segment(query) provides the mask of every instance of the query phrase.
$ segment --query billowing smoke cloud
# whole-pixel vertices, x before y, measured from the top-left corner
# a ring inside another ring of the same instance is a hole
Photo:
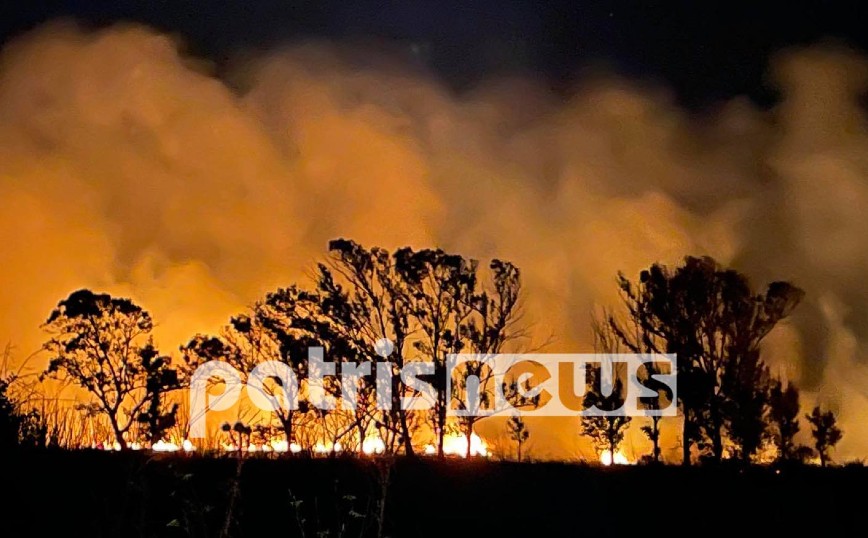
[[[784,99],[776,109],[765,112],[738,98],[699,119],[683,112],[662,92],[609,76],[586,80],[566,103],[528,80],[499,80],[458,97],[416,67],[385,55],[361,55],[334,45],[309,44],[272,52],[230,75],[231,85],[208,74],[201,64],[181,55],[174,40],[141,27],[126,26],[90,33],[68,25],[50,25],[7,46],[0,65],[0,341],[14,343],[19,360],[40,346],[39,326],[53,305],[74,288],[85,286],[131,296],[156,315],[162,348],[171,349],[196,331],[214,331],[232,314],[274,286],[304,279],[330,239],[340,235],[380,246],[439,246],[477,258],[508,258],[524,269],[528,316],[540,341],[553,334],[552,351],[590,351],[589,316],[595,304],[615,304],[615,272],[634,273],[655,261],[675,263],[685,254],[710,254],[747,271],[758,283],[789,278],[809,292],[794,321],[776,333],[768,349],[776,371],[808,389],[808,405],[817,397],[841,411],[846,434],[838,455],[853,458],[868,444],[868,428],[857,420],[867,407],[868,370],[863,361],[868,347],[868,212],[868,141],[859,96],[866,87],[864,60],[844,51],[822,48],[784,53],[771,67]],[[561,420],[539,425],[534,434],[538,454],[565,456],[576,451],[577,422]]]

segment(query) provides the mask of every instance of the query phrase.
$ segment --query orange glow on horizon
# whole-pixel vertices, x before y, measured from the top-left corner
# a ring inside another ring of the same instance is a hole
[[[451,434],[444,437],[444,455],[463,457],[467,457],[467,439],[465,435],[461,434]],[[475,456],[490,457],[491,455],[489,445],[475,433],[472,432],[470,442],[470,453],[471,457]],[[425,455],[437,455],[437,446],[430,444],[425,447]]]
[[[620,451],[616,451],[613,459],[609,450],[604,450],[600,455],[600,463],[605,466],[609,466],[613,464],[618,465],[630,465],[631,463],[629,459]]]

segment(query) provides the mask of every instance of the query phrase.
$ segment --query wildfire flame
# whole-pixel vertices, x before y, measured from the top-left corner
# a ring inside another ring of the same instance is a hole
[[[161,440],[154,444],[151,448],[152,451],[159,452],[175,452],[183,450],[185,452],[192,452],[196,450],[196,448],[191,441],[185,439],[180,446],[174,443]]]
[[[180,449],[177,445],[173,443],[160,440],[153,444],[151,449],[156,452],[175,452]]]
[[[445,455],[467,457],[467,440],[466,436],[459,434],[445,436],[443,450]],[[489,447],[486,442],[481,439],[477,434],[473,433],[470,439],[470,455],[475,456],[490,457]],[[438,452],[435,445],[430,444],[425,447],[425,455],[434,455]]]
[[[335,453],[339,453],[344,449],[339,441],[333,445],[330,443],[317,443],[314,447],[314,452],[320,454],[325,454],[333,452]]]
[[[274,452],[283,453],[289,452],[293,453],[297,453],[301,451],[301,446],[295,443],[288,443],[284,440],[272,440],[270,443],[270,447]]]
[[[265,444],[258,445],[252,443],[241,449],[251,453],[257,452],[298,453],[302,451],[302,447],[295,443],[288,443],[284,440],[272,440]],[[467,457],[467,438],[462,434],[452,434],[444,437],[444,454],[450,456]],[[190,440],[186,439],[179,445],[170,441],[159,440],[150,447],[151,451],[169,453],[182,451],[187,453],[197,451],[196,447]],[[363,443],[362,452],[366,455],[384,454],[386,448],[385,443],[377,435],[367,437]],[[484,440],[474,433],[470,439],[470,456],[491,457],[490,448]],[[333,444],[319,442],[312,447],[315,454],[339,453],[343,451],[343,447],[340,442]],[[93,444],[93,448],[109,451],[122,450],[117,442],[111,442]],[[437,455],[437,447],[433,444],[429,444],[424,447],[424,454],[429,455]],[[222,449],[227,452],[234,452],[239,451],[239,447],[232,443],[223,443]],[[625,457],[620,453],[616,453],[615,464],[628,463]],[[139,450],[145,448],[140,443],[133,443],[128,447],[133,450]],[[601,457],[601,461],[606,465],[610,464],[605,452]]]
[[[362,446],[362,452],[367,455],[376,454],[382,454],[385,450],[385,443],[377,436],[370,436],[363,441]]]
[[[620,465],[628,465],[631,463],[627,457],[620,451],[616,451],[613,459],[611,454],[609,450],[604,450],[600,455],[600,462],[605,466],[609,466],[613,464]]]

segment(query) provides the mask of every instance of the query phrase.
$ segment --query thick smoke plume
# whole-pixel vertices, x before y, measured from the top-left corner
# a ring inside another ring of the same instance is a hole
[[[529,80],[496,80],[459,96],[405,59],[346,51],[340,45],[302,44],[264,55],[221,81],[181,53],[173,39],[142,27],[120,26],[94,33],[57,23],[16,40],[3,51],[0,66],[0,342],[12,342],[19,361],[40,347],[39,325],[58,300],[80,286],[131,296],[155,314],[162,348],[170,351],[197,331],[214,331],[231,315],[273,287],[304,279],[332,237],[350,237],[367,245],[441,247],[480,259],[501,257],[522,267],[527,289],[526,312],[540,341],[553,334],[552,351],[592,351],[589,318],[595,304],[615,305],[615,272],[633,275],[653,262],[677,263],[685,254],[708,254],[748,272],[758,286],[772,279],[788,279],[807,290],[807,298],[792,322],[776,331],[768,350],[776,372],[806,388],[805,408],[816,399],[840,411],[846,434],[837,455],[852,458],[868,445],[868,426],[858,420],[868,407],[868,285],[868,138],[859,98],[867,87],[865,60],[842,49],[819,47],[780,54],[768,71],[782,93],[782,103],[768,112],[738,98],[698,118],[679,109],[666,93],[611,76],[587,79],[566,102]],[[576,453],[577,420],[541,423],[534,433],[537,453],[562,456]]]

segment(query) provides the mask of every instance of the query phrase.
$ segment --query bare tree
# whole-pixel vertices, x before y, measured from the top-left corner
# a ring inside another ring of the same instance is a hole
[[[401,411],[401,399],[412,394],[412,390],[406,386],[398,373],[411,361],[412,340],[415,329],[410,293],[397,267],[397,258],[384,249],[377,248],[367,249],[352,241],[339,239],[329,242],[330,258],[328,264],[319,264],[316,276],[317,291],[321,296],[322,313],[329,320],[324,326],[333,339],[344,341],[348,356],[354,354],[359,358],[370,358],[386,367],[390,375],[389,379],[376,381],[388,384],[391,394],[391,406],[387,409],[364,413],[365,408],[358,408],[356,427],[359,433],[360,450],[370,422],[378,430],[388,450],[392,449],[394,444],[399,444],[407,455],[414,455],[412,436],[416,421],[414,411]],[[371,385],[360,389],[360,395],[370,393]],[[372,383],[368,377],[366,383]]]
[[[632,314],[625,319],[618,318],[613,312],[603,310],[592,318],[592,327],[597,351],[601,353],[619,353],[626,351],[637,354],[649,354],[660,353],[664,346],[660,340],[646,330],[644,324]],[[662,409],[671,403],[673,396],[670,388],[654,379],[655,375],[666,373],[660,363],[652,361],[644,364],[637,374],[644,385],[656,388],[657,397],[641,398],[640,404],[642,409],[652,411]],[[640,429],[652,443],[652,451],[651,458],[654,463],[658,463],[661,457],[660,438],[661,433],[660,424],[662,417],[658,415],[651,415],[649,424],[642,425]],[[622,295],[629,313],[638,312],[637,307],[632,298],[626,295]]]
[[[519,302],[521,290],[520,272],[514,265],[495,259],[490,266],[493,276],[492,290],[484,290],[472,295],[471,314],[459,329],[465,351],[481,358],[485,358],[502,352],[506,343],[524,336],[524,332],[519,325],[521,317]],[[480,360],[471,360],[464,363],[465,368],[452,373],[458,377],[452,388],[459,388],[451,396],[460,409],[465,408],[468,402],[458,397],[463,393],[465,397],[478,400],[470,404],[489,409],[491,413],[470,413],[458,417],[459,426],[466,439],[466,457],[471,457],[471,440],[475,424],[490,415],[502,411],[493,407],[495,372]],[[506,384],[504,394],[509,401],[509,408],[526,406],[539,402],[520,401],[519,393],[513,385],[511,395]],[[468,383],[470,379],[474,380],[474,395],[468,393]]]

